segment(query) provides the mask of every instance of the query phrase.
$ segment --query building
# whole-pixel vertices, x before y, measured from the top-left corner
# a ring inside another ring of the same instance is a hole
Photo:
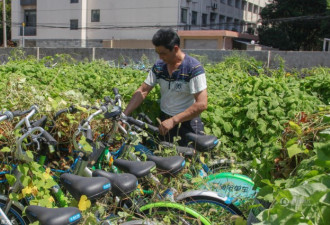
[[[160,27],[171,27],[179,31],[220,30],[233,31],[231,39],[239,38],[238,32],[254,35],[258,23],[260,10],[265,6],[267,0],[143,0],[44,0],[40,1],[34,0],[12,1],[12,40],[18,42],[20,46],[55,47],[101,47],[124,48],[152,48],[151,37]],[[253,37],[244,35],[247,40],[255,39]],[[217,44],[222,48],[226,45]],[[190,39],[187,35],[185,40]],[[223,32],[219,34],[227,34]]]

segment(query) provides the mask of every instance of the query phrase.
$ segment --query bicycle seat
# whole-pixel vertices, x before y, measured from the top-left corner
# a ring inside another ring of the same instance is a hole
[[[110,191],[111,185],[108,179],[103,177],[82,177],[77,175],[66,173],[65,173],[60,176],[60,179],[65,188],[66,188],[77,201],[79,201],[82,195],[86,195],[89,200],[94,200],[104,195],[108,192]]]
[[[210,135],[203,135],[192,133],[188,133],[187,132],[186,137],[188,140],[193,142],[192,144],[194,148],[198,151],[203,152],[210,150],[211,150],[217,145],[219,141],[217,138],[217,137]]]
[[[176,146],[172,143],[164,141],[160,142],[160,145],[166,148],[176,148],[178,154],[181,155],[185,156],[186,157],[190,157],[194,155],[195,153],[195,149],[193,148],[180,146]]]
[[[132,174],[127,173],[119,174],[111,173],[101,170],[96,170],[92,172],[93,177],[103,177],[108,178],[111,184],[111,192],[112,192],[114,196],[123,196],[127,195],[137,189],[138,183],[138,181],[136,177]]]
[[[149,161],[141,162],[143,161],[133,161],[120,159],[116,159],[115,161],[114,159],[114,165],[118,167],[120,169],[128,173],[130,173],[134,175],[138,178],[140,178],[146,176],[152,172],[156,167],[156,166],[155,162]]]
[[[156,166],[158,170],[164,173],[163,175],[166,176],[174,176],[180,172],[184,167],[185,163],[185,159],[183,157],[179,156],[163,157],[153,155],[149,155],[148,154],[147,159],[156,163]]]
[[[78,223],[82,218],[82,216],[78,208],[73,207],[57,208],[49,208],[33,205],[31,205],[26,208],[26,214],[29,219],[33,221],[37,219],[40,223],[40,225],[69,225],[78,224]]]

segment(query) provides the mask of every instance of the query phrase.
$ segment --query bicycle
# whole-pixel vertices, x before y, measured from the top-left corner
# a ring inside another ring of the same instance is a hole
[[[23,119],[16,125],[15,129],[21,126],[24,122],[28,125],[28,129],[21,137],[16,139],[16,149],[15,153],[16,159],[10,159],[13,161],[18,160],[26,162],[33,161],[27,155],[23,153],[22,146],[23,140],[29,136],[32,137],[31,141],[36,143],[37,139],[44,138],[50,143],[55,144],[56,142],[50,135],[49,133],[40,127],[34,127],[33,129],[28,119],[37,111],[37,106],[32,106],[30,109],[22,112],[18,111],[13,112],[9,111],[0,116],[0,122],[6,120],[12,120],[14,117],[23,115],[28,114],[25,119]],[[11,221],[13,221],[13,224],[28,224],[29,222],[27,218],[22,216],[23,211],[25,202],[21,202],[13,200],[9,198],[5,195],[0,195],[1,217],[5,222],[7,224],[12,224]],[[12,172],[8,171],[2,173],[4,174],[8,174],[12,173],[16,180],[12,186],[9,190],[8,194],[18,193],[22,188],[20,181],[20,178],[23,176],[19,172],[16,165],[14,163]],[[4,184],[8,180],[4,180]]]
[[[63,174],[61,177],[62,183],[66,184],[66,188],[78,199],[83,193],[93,199],[93,195],[97,196],[101,196],[109,190],[111,186],[108,178],[83,178],[72,174]],[[17,157],[24,161],[28,159],[25,153],[21,148],[22,140],[31,135],[33,141],[38,143],[40,143],[36,140],[42,136],[46,136],[47,140],[53,144],[57,144],[48,133],[40,127],[34,127],[28,126],[28,129],[17,142]],[[175,209],[183,214],[191,214],[196,217],[200,218],[203,222],[203,224],[209,224],[206,219],[195,212],[187,208],[180,205],[167,202],[156,203],[158,204],[145,205],[141,210],[141,212],[152,210],[159,208],[168,208]],[[121,177],[125,176],[125,179],[130,176],[130,189],[124,193],[126,194],[136,189],[136,178],[132,175],[123,174],[121,175],[116,175],[115,179],[117,184],[113,186],[117,192],[118,195],[124,188],[121,184],[123,180],[118,180]],[[55,219],[55,223],[62,222],[67,219],[73,223],[81,217],[76,209],[68,208],[67,210],[68,214],[63,214],[63,217]],[[8,212],[17,212],[14,211],[16,203],[14,201],[7,199],[8,200],[4,206],[4,210],[1,214],[6,220],[6,224],[8,221]],[[19,214],[14,214],[16,217],[15,224],[26,224],[29,222],[27,218],[23,218],[20,210]],[[28,218],[32,220],[33,215],[37,215],[40,209],[35,206],[29,206]],[[20,127],[23,123],[23,121],[30,126],[29,119],[37,110],[34,108],[29,111],[29,115],[25,119],[21,120],[16,127]],[[15,176],[17,180],[14,185],[13,192],[18,192],[21,188],[19,182],[20,174],[16,172]],[[76,182],[69,182],[73,176]],[[41,132],[35,136],[32,134],[37,131]],[[84,183],[84,185],[73,186],[80,183]],[[45,224],[49,224],[53,221],[52,219]],[[94,184],[94,190],[91,186],[90,183]],[[19,205],[21,210],[24,206]],[[100,187],[95,189],[95,185]],[[77,189],[81,188],[77,194]],[[92,196],[90,196],[90,191],[92,191]],[[87,183],[85,179],[89,179]],[[101,189],[101,193],[97,192]],[[40,213],[45,216],[47,214]],[[70,186],[71,183],[75,185]],[[58,213],[60,211],[54,210]]]
[[[156,186],[162,186],[158,179],[151,174],[156,165],[162,169],[163,175],[174,175],[182,170],[184,166],[184,158],[179,156],[167,158],[160,158],[160,161],[166,160],[167,163],[162,165],[154,158],[155,163],[133,161],[126,162],[121,159],[125,155],[134,160],[138,159],[134,153],[130,152],[129,149],[134,142],[136,136],[132,130],[130,129],[130,125],[127,121],[127,118],[121,114],[120,100],[118,105],[114,105],[110,112],[106,113],[105,111],[100,110],[92,114],[78,129],[86,135],[89,133],[89,138],[85,138],[92,140],[92,135],[90,131],[88,131],[90,128],[89,122],[96,116],[101,113],[105,113],[105,116],[113,120],[113,125],[112,130],[120,129],[126,136],[125,143],[121,146],[119,150],[113,153],[107,152],[104,151],[101,157],[113,160],[114,165],[119,166],[126,172],[134,174],[138,178],[148,177],[156,183]],[[219,197],[215,192],[201,191],[192,191],[178,196],[175,200],[176,201],[184,202],[186,204],[191,204],[210,203],[213,207],[216,205],[220,206],[222,211],[224,210],[236,215],[244,216],[235,206],[231,204],[231,199],[226,197]],[[86,174],[91,173],[87,168],[88,162],[85,157],[86,162],[81,162],[79,172],[76,174]],[[115,100],[107,100],[113,104],[119,100],[119,94],[115,88]],[[157,191],[158,196],[164,197],[171,193],[169,189],[164,191],[165,195]],[[118,122],[120,120],[129,127],[129,130],[124,129]],[[93,175],[106,176],[105,172],[100,173],[94,170]],[[112,132],[109,136],[108,140],[113,140],[116,133]],[[98,160],[98,167],[104,169],[100,163],[102,160]],[[151,125],[147,127],[150,129],[158,130]],[[79,134],[78,131],[73,139],[74,141]],[[131,164],[126,168],[124,164]],[[73,144],[79,148],[78,143]],[[151,192],[147,190],[144,190],[145,193]],[[135,120],[133,118],[129,118],[130,121]],[[134,166],[130,169],[130,165]],[[105,146],[107,141],[104,141]]]

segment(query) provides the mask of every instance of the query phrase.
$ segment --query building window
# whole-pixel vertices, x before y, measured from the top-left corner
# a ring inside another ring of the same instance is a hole
[[[211,29],[216,29],[216,25],[214,24],[216,24],[217,14],[215,13],[210,13],[210,19]]]
[[[242,0],[235,0],[235,7],[239,9],[241,5],[240,2]]]
[[[100,10],[91,10],[91,22],[100,22]]]
[[[227,2],[227,0],[220,0],[221,3],[226,4]]]
[[[77,19],[74,19],[70,20],[70,30],[78,30],[78,20]]]
[[[248,3],[248,11],[251,12],[252,12],[253,8],[253,4],[252,3]]]
[[[228,30],[232,30],[233,24],[233,18],[229,17],[227,17],[226,22],[226,28],[224,29]]]
[[[79,0],[70,0],[70,3],[79,3]]]
[[[24,13],[24,18],[25,26],[28,27],[36,27],[36,10],[25,10]]]
[[[253,12],[256,14],[258,14],[258,7],[259,6],[255,5],[254,6]]]
[[[187,9],[182,8],[181,11],[181,23],[187,23],[187,15],[188,17],[187,13]]]
[[[226,17],[224,15],[220,15],[219,18],[219,29],[221,30],[225,30],[226,24]]]
[[[198,13],[196,11],[192,11],[192,15],[191,22],[192,25],[197,25],[197,19]]]
[[[240,21],[238,19],[234,19],[234,28],[231,30],[235,31],[240,32]]]
[[[25,25],[24,30],[24,35],[27,36],[35,36],[36,34],[36,10],[34,9],[32,10],[24,10],[24,21]],[[20,30],[20,35],[23,35],[23,27],[21,27]]]
[[[247,5],[247,1],[243,0],[242,3],[241,8],[242,10],[246,10]]]
[[[207,26],[207,16],[209,15],[205,14],[202,14],[202,26]]]
[[[228,4],[229,6],[233,6],[233,0],[228,0]]]

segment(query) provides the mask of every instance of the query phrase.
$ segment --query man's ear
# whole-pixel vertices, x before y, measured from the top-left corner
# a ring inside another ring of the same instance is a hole
[[[176,44],[173,49],[175,52],[178,52],[179,48],[178,44],[177,46]]]

